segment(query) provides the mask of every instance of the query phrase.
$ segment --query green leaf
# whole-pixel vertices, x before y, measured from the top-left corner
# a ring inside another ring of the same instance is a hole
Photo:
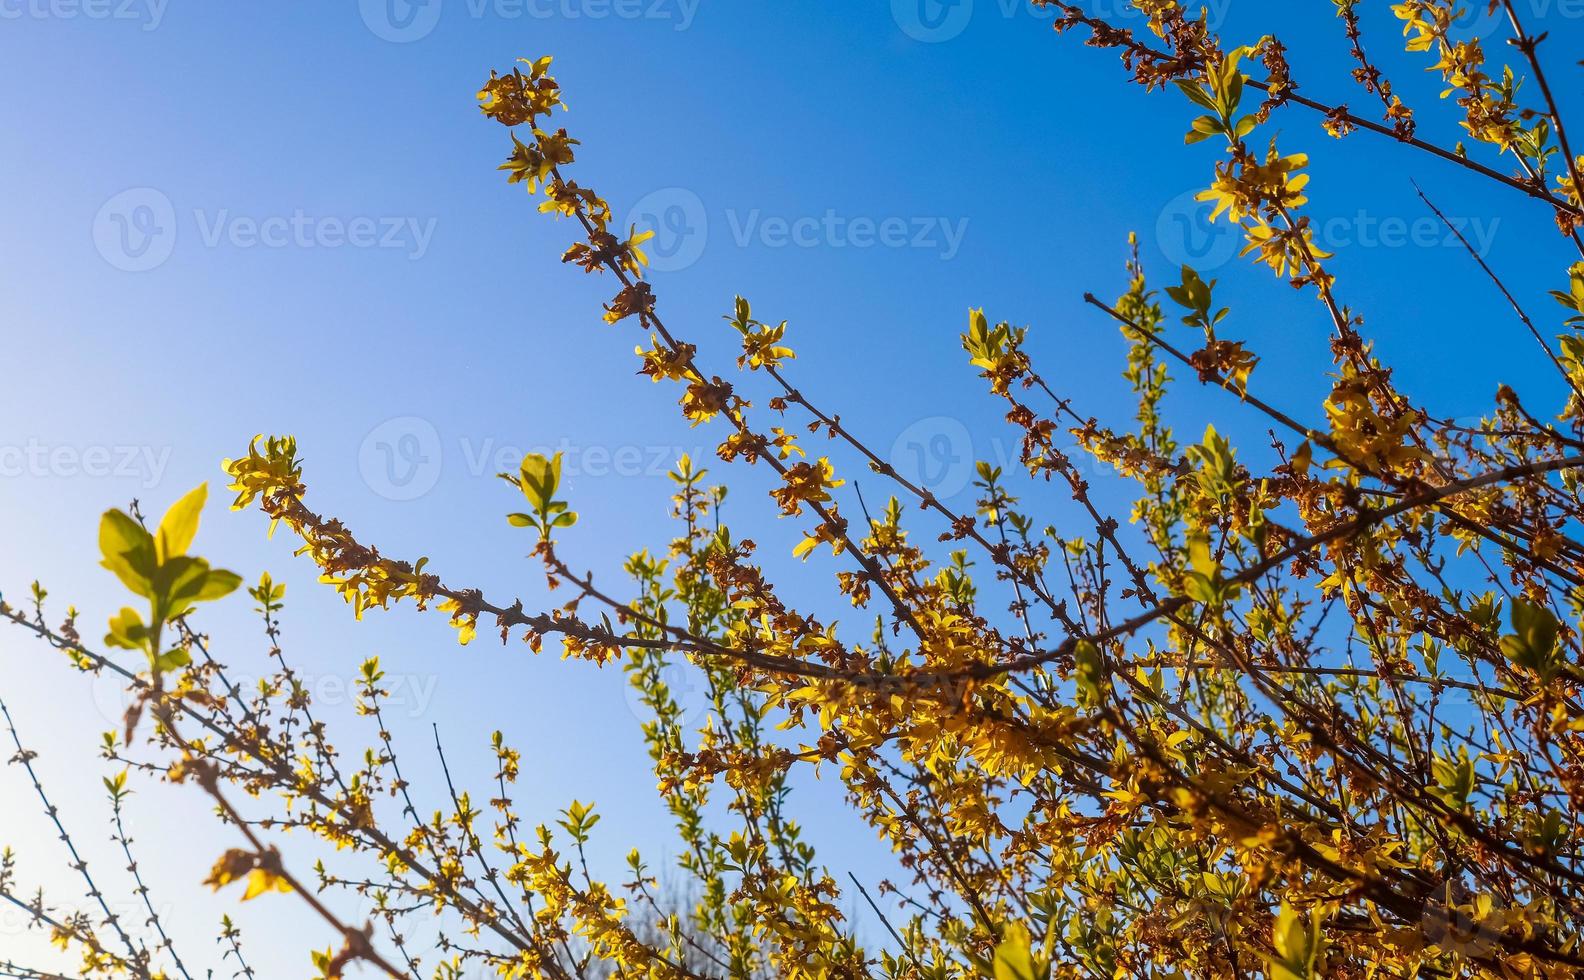
[[[547,458],[540,454],[527,454],[521,464],[520,469],[521,485],[525,496],[537,511],[543,512],[552,500],[559,483],[561,467],[561,453],[552,458]]]
[[[1191,125],[1191,129],[1184,139],[1188,144],[1196,143],[1225,131],[1222,123],[1214,117],[1206,115],[1196,118]]]
[[[575,799],[569,808],[562,812],[566,819],[558,821],[576,841],[583,843],[587,841],[589,831],[600,821],[600,815],[594,812],[594,805],[581,803]]]
[[[1283,904],[1273,927],[1273,946],[1277,956],[1272,965],[1271,980],[1318,980],[1321,976],[1321,957],[1324,947],[1322,928],[1322,909],[1317,906],[1306,916]]]
[[[191,663],[191,655],[184,649],[179,647],[170,650],[161,655],[153,661],[153,667],[156,674],[178,669]]]
[[[1198,573],[1208,578],[1213,578],[1219,571],[1219,565],[1212,554],[1208,536],[1201,534],[1191,534],[1188,538],[1188,553],[1191,566]]]
[[[995,980],[1043,980],[1037,968],[1031,947],[1032,943],[1029,931],[1021,922],[1014,922],[1005,927],[1003,940],[996,949],[993,966]]]
[[[539,454],[529,454],[523,460],[517,477],[505,476],[509,481],[517,484],[532,507],[533,514],[517,513],[508,515],[508,520],[514,527],[538,528],[546,540],[552,528],[569,527],[576,523],[576,515],[569,512],[567,503],[553,499],[561,478],[562,454],[547,458]]]
[[[153,598],[152,582],[157,566],[154,543],[151,535],[128,515],[112,509],[102,516],[99,534],[99,542],[103,558],[102,565],[116,575],[129,590],[141,596]]]
[[[170,507],[161,521],[156,538],[156,554],[160,562],[184,555],[195,537],[207,495],[207,483],[195,488]]]
[[[1090,704],[1099,703],[1102,698],[1107,680],[1101,651],[1094,643],[1084,640],[1078,642],[1074,652],[1076,668],[1076,681],[1079,691]]]
[[[105,638],[105,645],[124,649],[137,650],[145,649],[147,645],[147,629],[136,609],[124,608],[109,621],[109,632]]]
[[[127,772],[124,770],[115,777],[103,777],[103,783],[107,791],[113,799],[120,800],[126,795]]]
[[[202,586],[195,597],[196,601],[213,601],[224,597],[240,587],[242,580],[240,576],[230,571],[221,569],[210,569],[207,574]]]
[[[1437,757],[1432,760],[1432,773],[1438,785],[1430,790],[1455,810],[1460,810],[1465,807],[1476,786],[1476,769],[1465,748],[1460,747],[1457,758],[1445,758]]]
[[[1197,572],[1190,572],[1185,575],[1184,586],[1184,591],[1187,596],[1197,602],[1213,604],[1219,600],[1219,592],[1216,583],[1212,578]]]
[[[1511,624],[1515,632],[1500,639],[1500,649],[1516,664],[1540,675],[1543,680],[1550,681],[1561,667],[1557,656],[1559,623],[1553,614],[1543,607],[1516,600],[1511,607]]]
[[[206,561],[197,557],[179,556],[160,564],[155,579],[156,590],[163,605],[170,607],[166,615],[173,617],[181,613],[175,606],[190,607],[202,589],[210,568]]]
[[[1225,91],[1225,106],[1229,117],[1241,102],[1245,82],[1245,78],[1241,73],[1236,71],[1234,62],[1234,71],[1230,78]]]
[[[1216,107],[1215,103],[1211,96],[1196,82],[1184,80],[1179,80],[1174,84],[1193,102],[1208,110],[1214,111]]]

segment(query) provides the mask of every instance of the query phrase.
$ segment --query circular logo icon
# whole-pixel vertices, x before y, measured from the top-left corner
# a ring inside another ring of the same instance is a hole
[[[893,445],[889,457],[892,466],[898,474],[916,486],[944,500],[955,496],[968,486],[974,470],[972,435],[961,421],[947,417],[931,417],[913,423],[898,436]]]
[[[109,670],[101,670],[94,677],[92,685],[92,700],[99,715],[116,732],[123,734],[127,712],[138,699],[138,695],[131,682]]]
[[[1443,951],[1467,958],[1477,958],[1491,951],[1508,925],[1508,911],[1499,896],[1486,894],[1476,895],[1459,895],[1464,889],[1450,882],[1442,894],[1431,898],[1425,907],[1422,917],[1422,927],[1429,943]]]
[[[1457,17],[1453,20],[1449,34],[1452,38],[1472,42],[1486,40],[1496,33],[1506,21],[1505,14],[1498,8],[1493,10],[1491,4],[1485,0],[1471,0],[1466,7],[1459,8]]]
[[[914,40],[926,43],[938,43],[950,40],[962,34],[972,17],[974,0],[892,0],[891,7],[894,21],[905,34]]]
[[[640,246],[649,258],[649,268],[658,272],[674,272],[683,270],[695,264],[704,253],[709,237],[709,219],[703,200],[691,190],[675,187],[655,191],[642,198],[628,213],[623,229],[636,228],[640,231],[653,231],[655,236]]]
[[[92,231],[95,246],[102,258],[115,268],[128,272],[144,272],[157,268],[169,258],[176,244],[176,214],[173,204],[165,194],[153,188],[142,187],[125,190],[106,201],[95,215]]]
[[[439,22],[443,0],[360,0],[360,11],[366,26],[377,38],[394,43],[410,43],[428,36]]]
[[[661,669],[659,679],[669,697],[679,709],[678,725],[685,731],[695,730],[703,721],[713,705],[707,679],[701,667],[684,660],[671,660]],[[655,710],[648,702],[649,695],[635,685],[630,671],[626,677],[625,696],[629,711],[643,724],[655,719]]]
[[[1156,230],[1156,240],[1164,256],[1175,265],[1192,267],[1201,272],[1217,269],[1230,261],[1239,253],[1243,236],[1241,226],[1224,214],[1216,222],[1210,220],[1213,208],[1210,202],[1197,200],[1198,190],[1188,190],[1169,201],[1159,214]]]
[[[443,466],[443,452],[439,433],[431,422],[417,417],[397,417],[380,424],[365,437],[359,450],[358,463],[362,479],[369,488],[384,498],[395,501],[410,501],[426,495],[438,482]]]

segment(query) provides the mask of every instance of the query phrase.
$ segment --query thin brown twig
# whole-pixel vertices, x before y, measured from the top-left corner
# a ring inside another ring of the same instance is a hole
[[[1454,234],[1507,301],[1535,341],[1541,348],[1580,403],[1584,405],[1584,394],[1551,347],[1544,339],[1526,312],[1501,279],[1461,232],[1429,198],[1415,181],[1414,186],[1419,197]]]

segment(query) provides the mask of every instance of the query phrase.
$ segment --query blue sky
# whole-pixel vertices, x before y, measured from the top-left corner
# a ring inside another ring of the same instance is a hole
[[[509,140],[473,107],[480,80],[520,56],[554,55],[571,111],[560,119],[583,142],[576,174],[634,222],[657,224],[655,285],[666,320],[723,374],[735,355],[722,315],[742,292],[762,319],[790,319],[796,383],[875,447],[965,510],[971,459],[1015,460],[1015,441],[957,346],[970,306],[1031,327],[1031,348],[1047,378],[1083,412],[1120,426],[1130,415],[1117,330],[1081,298],[1121,292],[1127,231],[1138,230],[1157,285],[1188,260],[1220,279],[1233,315],[1223,330],[1264,356],[1254,384],[1296,415],[1319,417],[1330,329],[1317,304],[1235,257],[1184,195],[1207,182],[1217,150],[1181,144],[1192,111],[1183,98],[1127,86],[1115,58],[1050,31],[1050,17],[1014,1],[464,0],[199,4],[177,0],[0,0],[0,126],[11,135],[0,152],[0,323],[5,369],[0,390],[0,589],[14,602],[35,576],[82,611],[91,636],[123,599],[95,556],[96,515],[137,496],[155,513],[241,451],[256,431],[300,438],[313,502],[395,556],[429,556],[450,582],[546,602],[526,536],[504,525],[511,494],[492,475],[530,449],[565,450],[577,526],[561,553],[614,587],[625,554],[666,546],[667,466],[683,451],[706,457],[720,433],[686,426],[671,389],[634,376],[636,333],[598,318],[611,286],[558,264],[573,235],[495,173]],[[378,653],[410,702],[397,735],[418,759],[435,723],[464,779],[488,773],[484,738],[497,726],[525,750],[524,809],[542,821],[575,797],[601,804],[600,844],[613,866],[633,843],[660,859],[670,838],[621,675],[484,644],[460,652],[442,618],[401,612],[358,623],[258,517],[214,504],[198,542],[207,556],[250,577],[266,569],[289,584],[285,649],[339,713],[346,748],[368,739],[339,692],[361,659]],[[1503,379],[1557,402],[1561,391],[1492,288],[1412,194],[1411,177],[1479,243],[1522,301],[1549,326],[1567,258],[1548,214],[1514,193],[1365,133],[1336,144],[1297,106],[1272,121],[1284,148],[1312,153],[1312,208],[1341,284],[1403,386],[1449,417],[1477,414]],[[93,748],[116,698],[15,633],[0,638],[0,686],[52,785],[108,878]],[[132,807],[146,867],[196,960],[229,904],[194,885],[227,838],[186,790],[146,786]],[[1347,46],[1329,5],[1218,0],[1211,10],[1230,40],[1280,35],[1306,95],[1373,113],[1374,100],[1348,82]],[[728,514],[800,599],[820,608],[834,563],[787,559],[797,528],[771,521],[763,474],[733,470]],[[799,811],[832,871],[875,879],[891,869],[869,832],[840,812],[834,786],[801,781]],[[1436,143],[1456,140],[1435,79],[1401,56],[1397,22],[1373,4],[1365,37]],[[10,801],[27,788],[14,768],[0,772],[0,838],[24,847],[23,877],[70,891],[37,813]],[[1211,418],[1257,453],[1264,431],[1220,394],[1183,387],[1171,405],[1181,433],[1194,437]],[[1561,0],[1525,0],[1551,34],[1556,88],[1575,102],[1582,23]],[[269,942],[285,923],[314,928],[280,901],[242,916],[265,977],[301,968],[301,944]],[[224,660],[255,675],[265,647],[241,599],[207,613]],[[1028,485],[1022,492],[1047,521],[1082,534],[1061,491]],[[0,955],[32,943],[0,916]]]

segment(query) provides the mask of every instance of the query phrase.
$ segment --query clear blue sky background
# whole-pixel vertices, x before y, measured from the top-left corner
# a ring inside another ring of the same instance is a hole
[[[1219,276],[1236,313],[1224,329],[1265,357],[1254,383],[1298,416],[1319,418],[1329,327],[1315,302],[1234,258],[1181,195],[1208,182],[1214,145],[1181,146],[1192,112],[1183,98],[1127,86],[1115,58],[1051,34],[1050,19],[1010,0],[812,2],[728,0],[432,0],[426,9],[375,2],[57,4],[0,0],[0,187],[0,556],[0,589],[15,603],[35,576],[81,610],[90,637],[123,599],[95,556],[97,514],[138,496],[154,514],[238,453],[256,431],[299,436],[313,502],[395,556],[429,555],[450,582],[546,602],[527,536],[503,524],[512,497],[492,474],[526,448],[567,449],[570,496],[584,521],[563,539],[563,555],[615,587],[623,555],[667,543],[665,466],[681,451],[705,456],[720,432],[690,429],[674,409],[675,390],[634,377],[636,332],[599,321],[611,285],[558,265],[573,228],[545,218],[495,171],[509,140],[473,107],[480,80],[518,56],[554,54],[572,111],[560,118],[583,142],[576,174],[638,221],[659,220],[657,289],[668,321],[722,374],[732,367],[733,341],[720,317],[740,291],[763,319],[789,318],[802,388],[964,510],[970,459],[1007,460],[1016,443],[957,346],[970,306],[1033,327],[1032,349],[1051,382],[1106,424],[1129,418],[1118,332],[1080,298],[1120,292],[1126,232],[1138,229],[1158,284],[1189,260]],[[494,726],[526,751],[521,802],[530,820],[548,820],[573,797],[601,804],[601,859],[613,868],[633,843],[663,864],[670,837],[620,674],[484,643],[460,652],[442,617],[395,612],[359,625],[255,513],[231,514],[217,501],[198,540],[205,555],[252,578],[265,568],[289,584],[285,649],[318,684],[346,749],[370,738],[339,687],[364,657],[378,653],[411,706],[396,727],[415,769],[429,768],[428,725],[439,724],[462,779],[482,788]],[[1449,417],[1478,413],[1499,380],[1522,382],[1546,406],[1561,392],[1473,262],[1427,221],[1410,176],[1471,230],[1523,302],[1550,327],[1567,257],[1548,214],[1517,195],[1366,133],[1335,144],[1296,106],[1272,122],[1285,148],[1313,154],[1312,206],[1350,301],[1407,389]],[[113,690],[72,675],[56,655],[12,632],[0,638],[0,686],[66,813],[105,879],[120,882],[106,843],[93,746],[118,710]],[[143,786],[131,810],[146,870],[191,961],[208,958],[214,921],[233,904],[195,886],[229,836],[209,824],[193,791]],[[1214,8],[1230,40],[1280,34],[1306,94],[1375,114],[1374,101],[1349,83],[1346,45],[1330,4],[1220,0]],[[832,870],[873,879],[892,871],[882,847],[840,807],[836,788],[802,779],[796,808]],[[730,514],[799,597],[817,605],[836,564],[787,560],[797,529],[771,521],[761,474],[736,472]],[[0,837],[24,851],[23,878],[77,899],[19,771],[0,768]],[[241,915],[262,977],[299,975],[306,942],[328,943],[289,901],[261,900]],[[1386,4],[1368,4],[1366,41],[1420,112],[1423,137],[1455,141],[1435,80],[1405,58]],[[1555,3],[1528,0],[1544,22],[1556,87],[1576,105],[1583,24]],[[1188,436],[1213,418],[1257,455],[1264,431],[1219,393],[1182,388],[1173,416]],[[242,598],[206,613],[224,660],[256,676],[264,647]],[[1025,487],[1035,509],[1070,533],[1086,533],[1057,489]],[[37,947],[0,913],[0,955]],[[250,222],[285,222],[285,239],[260,242]],[[374,243],[346,240],[370,221]]]

